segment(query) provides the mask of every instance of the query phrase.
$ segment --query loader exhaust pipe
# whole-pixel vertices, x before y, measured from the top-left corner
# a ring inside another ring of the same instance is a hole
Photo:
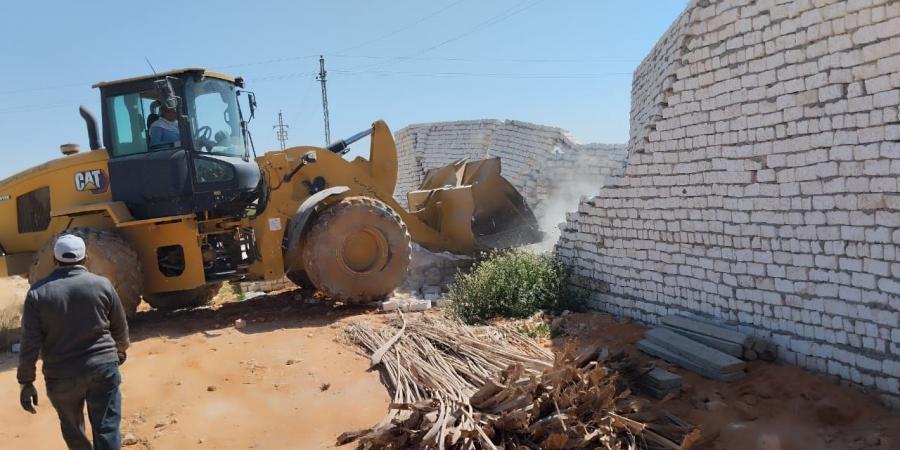
[[[339,140],[325,148],[334,153],[343,155],[349,151],[349,146],[354,143],[365,137],[370,136],[373,132],[373,127],[368,129],[360,132],[346,139]]]
[[[89,142],[89,146],[91,150],[96,150],[101,148],[98,132],[98,127],[96,118],[82,105],[79,108],[79,112],[86,124]]]

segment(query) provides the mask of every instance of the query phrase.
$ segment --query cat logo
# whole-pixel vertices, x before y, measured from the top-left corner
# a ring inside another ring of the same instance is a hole
[[[108,185],[106,174],[100,169],[86,171],[75,173],[74,177],[76,190],[80,192],[88,191],[94,194],[98,194],[106,192]]]

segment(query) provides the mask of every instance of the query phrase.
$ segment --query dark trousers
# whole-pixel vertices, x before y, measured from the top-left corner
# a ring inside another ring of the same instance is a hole
[[[121,398],[119,387],[121,381],[118,362],[102,364],[86,369],[84,373],[72,378],[46,379],[48,398],[56,410],[60,420],[63,437],[70,450],[119,450],[121,445],[120,431],[121,413]],[[93,447],[85,434],[84,413],[86,403],[93,436]]]

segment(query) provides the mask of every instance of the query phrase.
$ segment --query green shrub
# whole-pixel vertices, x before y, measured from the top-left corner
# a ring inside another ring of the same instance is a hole
[[[568,269],[551,255],[535,253],[524,249],[515,249],[487,254],[470,272],[457,275],[456,281],[449,294],[451,311],[465,323],[477,323],[499,317],[518,318],[527,318],[539,310],[580,309],[581,299],[568,290]]]

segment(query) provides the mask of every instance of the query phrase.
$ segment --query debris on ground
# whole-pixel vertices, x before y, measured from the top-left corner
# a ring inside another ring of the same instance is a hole
[[[660,327],[651,329],[646,332],[646,338],[638,342],[638,347],[643,351],[709,378],[722,381],[738,381],[744,377],[745,362],[721,351],[688,338],[669,329]]]
[[[405,312],[418,312],[425,311],[431,308],[432,304],[431,300],[426,300],[414,297],[406,294],[398,293],[391,298],[381,303],[381,310],[385,312],[390,312],[399,310]]]
[[[246,321],[243,319],[236,319],[234,323],[234,328],[240,330],[245,328],[246,326]]]
[[[244,293],[243,297],[244,301],[268,295],[264,292],[255,291],[251,291],[253,292],[248,292]]]
[[[458,271],[467,271],[475,261],[472,257],[457,255],[447,252],[432,252],[423,248],[417,244],[413,244],[408,275],[401,289],[423,297],[427,300],[435,301],[445,293],[454,280]]]
[[[401,315],[378,331],[364,323],[353,323],[345,329],[346,336],[372,354],[373,367],[378,364],[394,401],[386,417],[371,428],[342,434],[338,439],[338,446],[356,441],[359,448],[440,448],[463,449],[534,448],[551,449],[584,448],[687,449],[699,438],[699,431],[680,419],[663,411],[650,401],[633,396],[631,388],[645,373],[626,352],[609,353],[594,347],[578,352],[571,344],[555,355],[530,339],[505,327],[471,326],[433,314],[407,319]]]
[[[134,435],[130,433],[127,433],[123,436],[121,444],[124,446],[130,446],[135,445],[139,443],[139,441]]]

